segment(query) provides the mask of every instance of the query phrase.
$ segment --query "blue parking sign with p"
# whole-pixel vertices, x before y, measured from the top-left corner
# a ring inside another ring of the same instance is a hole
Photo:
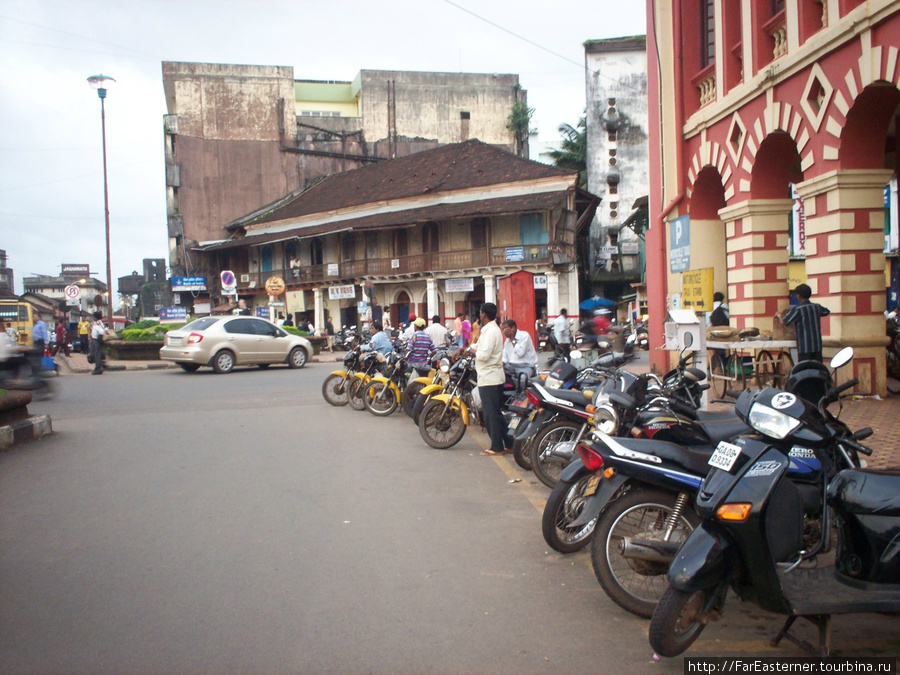
[[[670,273],[676,273],[683,272],[690,269],[690,226],[689,215],[684,215],[669,221],[670,233]]]

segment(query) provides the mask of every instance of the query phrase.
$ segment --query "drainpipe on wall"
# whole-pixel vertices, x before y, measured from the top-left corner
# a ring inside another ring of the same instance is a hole
[[[682,42],[679,38],[681,32],[682,0],[675,0],[673,4],[672,35],[674,66],[675,137],[676,195],[655,218],[655,226],[647,232],[647,274],[650,362],[653,367],[662,372],[668,369],[667,355],[661,349],[664,343],[664,324],[667,311],[668,279],[666,226],[666,218],[682,201],[685,195],[683,164],[683,145],[681,136],[684,125],[683,54]],[[654,0],[648,0],[648,14],[651,18],[650,26],[658,62],[659,58],[655,19],[656,11]],[[661,185],[664,177],[663,155],[665,146],[661,135],[661,160],[659,169]],[[660,108],[659,121],[662,130],[662,95],[658,92]],[[663,72],[658,72],[659,84],[663,78]],[[659,277],[651,279],[651,273]]]

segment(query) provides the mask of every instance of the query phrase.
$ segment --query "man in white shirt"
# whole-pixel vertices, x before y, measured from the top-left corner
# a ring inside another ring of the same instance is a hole
[[[478,317],[481,325],[481,333],[477,343],[467,348],[475,353],[475,364],[479,394],[481,399],[484,422],[491,440],[491,448],[480,453],[486,456],[503,455],[504,449],[505,424],[502,413],[502,391],[505,378],[503,367],[503,336],[496,320],[497,308],[494,303],[483,303]]]
[[[440,318],[437,314],[432,317],[432,323],[425,331],[431,338],[435,348],[437,349],[449,347],[450,343],[450,336],[449,332],[444,325],[440,322]]]
[[[514,319],[506,319],[500,327],[505,338],[503,349],[503,362],[509,366],[517,373],[523,372],[530,376],[535,376],[538,360],[538,356],[528,333],[517,329],[517,325]]]
[[[565,354],[568,354],[571,346],[572,338],[571,330],[567,314],[567,309],[561,308],[559,316],[553,321],[553,330],[555,339]]]

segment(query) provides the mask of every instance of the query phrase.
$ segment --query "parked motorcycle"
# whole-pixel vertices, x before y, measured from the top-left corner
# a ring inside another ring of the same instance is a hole
[[[348,405],[352,408],[360,411],[365,409],[365,404],[363,396],[367,386],[373,377],[383,369],[386,359],[382,354],[376,351],[362,352],[360,357],[358,370],[354,373],[347,386]]]
[[[411,378],[405,386],[401,395],[401,404],[407,415],[413,419],[416,424],[418,423],[418,415],[427,400],[427,396],[419,400],[423,389],[431,385],[439,385],[441,391],[446,382],[450,364],[447,354],[448,350],[444,348],[432,350],[429,356],[430,369],[424,373],[420,370],[417,377]],[[446,360],[446,369],[442,368],[443,361]]]
[[[773,645],[785,637],[798,616],[819,626],[820,650],[826,656],[830,648],[830,617],[835,613],[900,612],[900,559],[896,555],[896,534],[900,529],[900,476],[895,472],[847,468],[833,475],[836,468],[858,465],[858,455],[872,452],[858,442],[873,433],[867,428],[854,433],[827,409],[857,380],[848,381],[814,405],[792,393],[767,388],[757,392],[746,390],[737,401],[736,412],[755,432],[730,443],[721,443],[708,461],[711,470],[702,483],[695,507],[701,522],[674,557],[668,573],[669,586],[650,621],[650,644],[660,656],[678,656],[691,646],[709,622],[722,614],[728,589],[768,611],[788,616]],[[818,540],[811,545],[805,536],[806,496],[796,482],[789,479],[790,450],[801,448],[827,467],[818,486],[818,497],[833,510],[838,537],[834,565],[809,570],[818,555],[830,547],[832,535],[830,509],[824,508]],[[832,367],[838,367],[852,358],[852,348],[844,348],[832,359]]]
[[[347,352],[343,358],[344,369],[332,371],[325,379],[322,386],[322,395],[327,402],[334,406],[344,406],[348,404],[348,387],[359,368],[360,354],[359,350],[352,350]]]
[[[363,392],[362,398],[366,409],[374,415],[383,417],[388,416],[398,409],[401,398],[401,390],[405,385],[408,378],[409,370],[407,358],[409,353],[405,346],[401,349],[397,349],[387,358],[383,374],[373,376]]]

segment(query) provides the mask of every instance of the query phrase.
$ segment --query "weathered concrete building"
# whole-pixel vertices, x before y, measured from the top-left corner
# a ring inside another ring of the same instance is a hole
[[[620,299],[634,293],[631,285],[641,283],[643,272],[643,242],[633,229],[625,226],[636,202],[648,194],[649,184],[646,35],[585,42],[587,159],[588,191],[603,198],[603,207],[598,209],[591,227],[590,277],[593,283],[593,293],[613,299]]]
[[[516,140],[505,124],[515,102],[526,98],[516,75],[375,71],[361,70],[352,82],[295,80],[292,67],[163,62],[162,67],[168,114],[165,119],[168,230],[170,243],[170,264],[175,275],[194,272],[189,250],[193,244],[225,239],[224,225],[245,214],[306,186],[324,176],[357,168],[379,161],[473,138],[512,151]]]

